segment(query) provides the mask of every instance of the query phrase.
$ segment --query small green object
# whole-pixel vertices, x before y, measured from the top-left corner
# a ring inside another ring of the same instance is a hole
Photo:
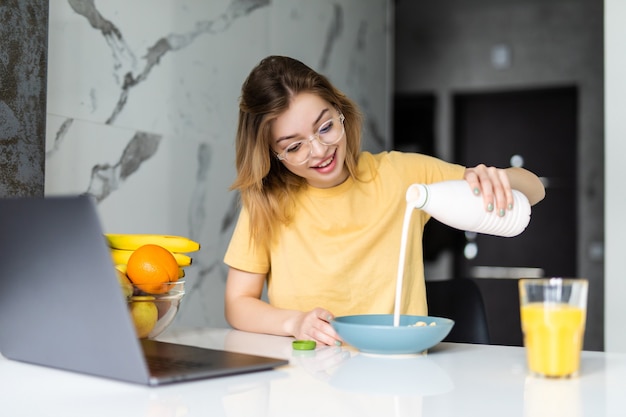
[[[292,342],[292,346],[294,350],[312,350],[316,348],[316,342],[312,340],[296,340]]]

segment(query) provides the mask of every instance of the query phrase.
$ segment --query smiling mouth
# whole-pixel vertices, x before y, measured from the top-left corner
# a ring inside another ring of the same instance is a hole
[[[329,158],[320,164],[314,167],[315,168],[323,168],[331,164],[333,161],[335,157],[335,156],[334,152],[333,155]]]

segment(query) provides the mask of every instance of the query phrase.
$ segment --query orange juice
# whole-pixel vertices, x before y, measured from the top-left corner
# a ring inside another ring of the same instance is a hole
[[[582,348],[585,323],[585,310],[579,307],[561,303],[546,303],[536,302],[521,306],[521,321],[529,368],[532,372],[549,377],[562,377],[574,374],[579,370],[580,354]]]

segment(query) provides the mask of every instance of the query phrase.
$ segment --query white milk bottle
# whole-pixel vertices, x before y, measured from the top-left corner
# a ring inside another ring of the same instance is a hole
[[[456,180],[427,184],[414,184],[409,187],[406,193],[407,204],[413,208],[423,210],[439,221],[449,226],[460,230],[504,237],[513,237],[524,231],[530,220],[531,207],[525,195],[517,190],[513,190],[514,201],[512,210],[507,209],[504,216],[500,216],[496,211],[489,212],[485,209],[482,196],[474,195],[468,183],[464,180]]]
[[[503,237],[512,237],[518,235],[524,231],[530,220],[531,207],[526,196],[517,190],[513,190],[514,203],[511,210],[507,209],[503,217],[494,211],[490,212],[485,209],[482,196],[474,195],[468,183],[463,180],[456,180],[427,184],[413,184],[407,189],[406,196],[407,204],[403,226],[397,276],[394,311],[394,326],[399,326],[401,293],[402,293],[404,269],[411,214],[414,208],[423,210],[439,221],[451,227],[464,231],[493,235]]]

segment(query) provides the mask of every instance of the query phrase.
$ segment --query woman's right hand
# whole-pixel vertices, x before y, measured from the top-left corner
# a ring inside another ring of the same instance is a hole
[[[302,312],[294,318],[292,331],[293,335],[296,339],[307,340],[314,340],[318,343],[325,345],[338,346],[343,342],[330,323],[334,317],[332,313],[325,309],[318,307],[311,311],[307,312]]]
[[[253,332],[296,337],[297,339],[312,340],[324,345],[341,345],[341,339],[337,334],[330,323],[334,317],[330,311],[319,307],[307,312],[277,308],[264,301],[261,297],[266,276],[262,274],[257,274],[230,268],[227,278],[225,296],[225,316],[230,325],[235,329]]]

